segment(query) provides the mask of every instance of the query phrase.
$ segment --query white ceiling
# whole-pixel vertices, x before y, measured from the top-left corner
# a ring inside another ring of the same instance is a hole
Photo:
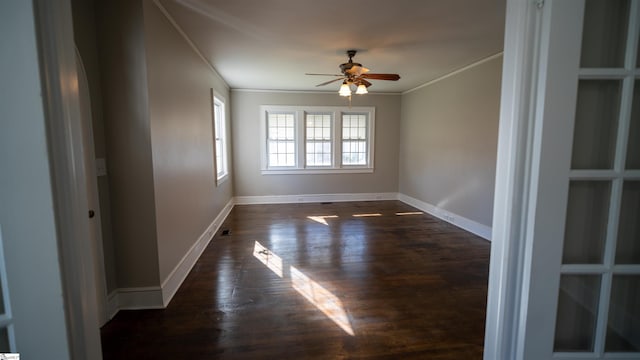
[[[404,92],[502,51],[504,31],[505,0],[255,0],[159,0],[162,6],[229,85],[233,89],[294,90],[338,91],[339,82],[322,87],[314,87],[332,77],[308,76],[304,73],[340,73],[338,65],[347,61],[346,49],[359,49],[354,59],[375,73],[398,73],[402,77],[398,82],[374,80],[369,92]]]

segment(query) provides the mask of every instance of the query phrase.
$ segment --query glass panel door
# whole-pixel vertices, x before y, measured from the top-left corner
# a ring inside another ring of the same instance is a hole
[[[585,0],[579,72],[576,91],[577,95],[573,133],[573,139],[562,256],[557,303],[554,342],[554,358],[640,358],[640,177],[639,162],[640,100],[638,45],[640,14],[640,0]]]

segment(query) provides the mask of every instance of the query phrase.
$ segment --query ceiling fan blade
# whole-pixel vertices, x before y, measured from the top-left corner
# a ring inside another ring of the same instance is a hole
[[[378,80],[387,80],[396,81],[400,79],[400,76],[397,74],[382,74],[370,73],[366,73],[361,75],[362,79],[363,78]]]
[[[330,80],[326,82],[316,85],[316,87],[323,86],[337,81],[345,79],[343,78],[345,77],[341,77],[339,78],[335,78],[337,79]]]
[[[324,76],[333,76],[342,77],[345,75],[341,74],[333,74],[315,73],[305,73],[305,75]]]
[[[360,78],[359,80],[358,78],[358,83],[361,84],[365,85],[367,88],[372,85],[371,83],[366,80],[362,78]]]

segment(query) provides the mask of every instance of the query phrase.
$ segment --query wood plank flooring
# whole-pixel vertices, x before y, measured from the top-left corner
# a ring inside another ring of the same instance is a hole
[[[217,233],[167,308],[162,310],[121,311],[101,329],[104,359],[466,359],[482,359],[490,243],[480,238],[434,218],[398,201],[373,201],[369,202],[236,206],[220,229],[230,229],[230,236]]]

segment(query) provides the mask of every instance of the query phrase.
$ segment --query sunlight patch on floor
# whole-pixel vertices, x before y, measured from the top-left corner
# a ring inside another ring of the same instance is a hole
[[[417,212],[398,212],[394,215],[399,216],[418,215],[421,215],[425,213],[419,211]]]
[[[349,335],[354,336],[355,334],[348,316],[340,299],[328,290],[316,282],[311,279],[305,274],[293,266],[289,266],[291,282],[293,288]],[[284,279],[284,275],[283,271],[284,265],[282,259],[257,241],[254,242],[253,256],[265,265],[279,277]]]
[[[283,278],[283,266],[282,259],[278,256],[272,253],[269,249],[265,247],[261,244],[255,240],[253,255],[255,257],[264,264],[272,271],[281,278]]]
[[[379,217],[383,215],[379,213],[364,213],[362,214],[354,214],[351,216],[356,217]]]
[[[338,216],[336,215],[327,215],[323,216],[307,216],[307,218],[314,221],[328,226],[326,219],[331,218],[338,218]]]
[[[297,291],[316,307],[347,333],[352,336],[355,335],[347,314],[340,299],[296,268],[291,265],[290,269],[292,284],[293,288]]]

